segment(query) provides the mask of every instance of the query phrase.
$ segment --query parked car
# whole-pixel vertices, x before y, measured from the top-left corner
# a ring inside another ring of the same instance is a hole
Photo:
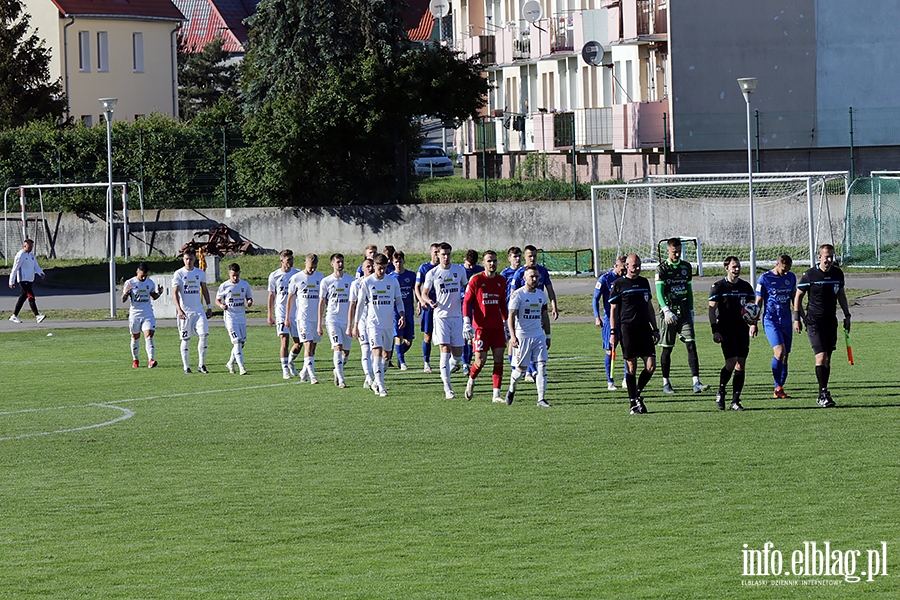
[[[423,146],[419,154],[415,159],[413,165],[415,175],[420,177],[441,176],[450,176],[454,174],[454,166],[452,162],[440,146]]]

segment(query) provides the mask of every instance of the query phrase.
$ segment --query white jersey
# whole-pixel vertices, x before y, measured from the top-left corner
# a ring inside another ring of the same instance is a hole
[[[509,304],[509,314],[516,313],[515,325],[517,338],[532,337],[544,337],[542,321],[542,313],[548,302],[547,294],[542,290],[537,289],[533,292],[529,292],[523,287],[518,290],[511,296]]]
[[[320,299],[326,300],[325,324],[344,328],[348,325],[350,288],[355,279],[347,274],[337,277],[333,274],[323,278],[320,288]]]
[[[136,276],[127,281],[124,287],[129,289],[131,304],[129,314],[138,317],[145,317],[153,315],[152,300],[151,294],[156,292],[156,286],[150,278],[140,281]]]
[[[362,322],[367,318],[367,306],[363,297],[362,287],[361,287],[365,278],[360,278],[353,281],[350,287],[349,302],[356,304],[354,317],[357,323]]]
[[[205,312],[203,307],[202,298],[202,284],[206,284],[206,272],[196,267],[189,271],[184,267],[177,270],[173,276],[172,287],[180,290],[180,299],[181,308],[183,312],[201,313]]]
[[[14,285],[19,282],[23,281],[28,282],[33,282],[36,274],[43,276],[44,272],[40,267],[34,254],[30,252],[26,252],[24,249],[19,250],[15,257],[13,267],[9,276],[9,284]]]
[[[268,292],[275,294],[274,311],[274,318],[277,324],[285,321],[288,298],[288,288],[290,279],[296,274],[300,272],[297,268],[292,268],[286,272],[279,268],[270,274],[268,281]]]
[[[250,285],[243,280],[233,283],[229,280],[220,285],[215,298],[226,305],[227,309],[224,313],[226,324],[246,324],[246,304],[248,300],[252,300],[252,293]]]
[[[318,319],[319,292],[321,283],[324,278],[323,274],[317,271],[309,274],[301,270],[290,279],[288,290],[288,295],[295,295],[295,316],[294,320],[300,328],[305,323],[315,323]]]
[[[386,276],[379,280],[374,274],[363,279],[361,284],[360,303],[366,304],[366,323],[368,327],[393,330],[395,322],[394,317],[395,308],[399,311],[403,311],[403,303],[399,283],[396,278]],[[357,322],[362,322],[361,318],[357,318]]]
[[[441,265],[434,266],[426,275],[423,287],[434,291],[437,304],[434,313],[434,318],[453,318],[462,316],[462,301],[468,279],[464,268],[460,265],[451,264],[448,268],[444,269]]]

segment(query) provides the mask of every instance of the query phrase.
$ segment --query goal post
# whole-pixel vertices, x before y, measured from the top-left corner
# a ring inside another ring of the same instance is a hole
[[[600,273],[620,254],[636,253],[649,267],[658,264],[656,245],[659,240],[672,237],[696,238],[702,247],[702,262],[708,266],[720,264],[730,254],[748,261],[750,246],[749,182],[746,175],[742,178],[693,179],[673,177],[636,183],[596,185],[591,187],[591,205],[595,269]],[[753,183],[755,249],[758,267],[772,267],[782,253],[792,255],[796,264],[814,264],[817,244],[825,242],[835,243],[827,199],[826,178],[821,176],[776,177],[769,174],[754,174]]]

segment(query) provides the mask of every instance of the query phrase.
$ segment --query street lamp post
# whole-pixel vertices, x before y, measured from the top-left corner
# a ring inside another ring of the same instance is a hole
[[[753,193],[753,172],[751,138],[750,101],[750,94],[754,93],[758,82],[758,78],[738,78],[737,80],[744,97],[746,106],[747,136],[748,168],[749,196],[750,220],[750,284],[755,290],[756,280],[756,259],[755,236],[754,204]]]
[[[107,192],[107,220],[109,244],[108,252],[109,268],[110,312],[110,318],[116,318],[115,260],[114,249],[114,230],[113,219],[114,215],[113,200],[113,179],[111,145],[111,126],[114,110],[117,102],[117,98],[100,98],[99,101],[103,108],[106,123],[107,139],[108,177],[109,186]]]

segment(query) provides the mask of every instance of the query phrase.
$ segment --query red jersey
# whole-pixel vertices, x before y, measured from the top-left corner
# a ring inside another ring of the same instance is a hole
[[[472,316],[473,328],[478,329],[503,329],[507,316],[506,293],[507,283],[505,278],[496,274],[492,279],[482,272],[475,275],[469,280],[463,302],[463,316]]]

